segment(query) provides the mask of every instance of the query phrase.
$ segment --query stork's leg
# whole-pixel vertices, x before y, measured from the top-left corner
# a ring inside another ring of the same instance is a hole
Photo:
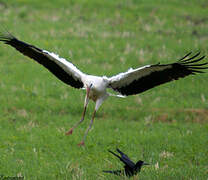
[[[84,109],[81,120],[74,125],[67,133],[66,131],[66,135],[71,135],[72,134],[74,129],[80,124],[84,121],[85,114],[87,106],[88,105],[84,106]]]
[[[106,93],[105,96],[101,97],[103,98],[97,99],[94,112],[93,113],[91,121],[89,126],[85,132],[83,139],[78,145],[79,146],[84,145],[85,140],[89,131],[92,127],[94,121],[95,115],[97,111],[103,102],[109,95]]]
[[[84,144],[85,140],[89,131],[92,127],[94,120],[96,112],[96,108],[93,113],[92,118],[90,122],[90,124],[86,131],[85,132],[83,139],[78,145],[79,146],[85,145]]]
[[[87,107],[89,100],[90,86],[88,89],[87,87],[87,92],[85,97],[84,110],[82,114],[81,120],[74,125],[69,131],[64,134],[68,135],[71,135],[72,134],[74,129],[80,124],[84,121],[84,119]]]

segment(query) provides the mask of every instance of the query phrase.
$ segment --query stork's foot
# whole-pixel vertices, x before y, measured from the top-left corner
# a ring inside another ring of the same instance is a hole
[[[79,148],[80,146],[84,146],[85,145],[84,141],[82,141],[78,144]]]
[[[66,131],[65,135],[71,135],[73,132],[73,128],[71,128],[67,133]]]

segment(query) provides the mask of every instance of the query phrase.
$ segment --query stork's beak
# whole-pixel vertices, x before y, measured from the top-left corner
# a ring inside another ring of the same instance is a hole
[[[87,89],[87,96],[88,96],[90,91],[92,87],[92,85],[91,83],[89,87],[87,85],[86,91]]]
[[[85,104],[84,106],[86,107],[89,101],[89,97],[90,91],[92,87],[92,84],[90,84],[89,88],[87,85],[86,90]]]

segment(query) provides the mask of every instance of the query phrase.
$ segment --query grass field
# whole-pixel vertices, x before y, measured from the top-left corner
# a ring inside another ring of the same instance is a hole
[[[143,168],[141,172],[134,179],[156,179],[160,180],[193,179],[203,180],[208,178],[208,73],[193,76],[160,86],[139,95],[125,98],[109,98],[98,111],[93,128],[89,133],[85,147],[77,147],[89,122],[94,106],[93,101],[89,105],[85,121],[71,136],[64,136],[65,132],[76,122],[80,119],[83,107],[85,92],[65,85],[43,67],[9,47],[0,43],[0,177],[15,176],[23,176],[28,180],[45,179],[78,179],[83,180],[122,179],[109,174],[103,174],[101,170],[110,170],[122,168],[121,163],[106,150],[110,149],[114,151],[117,146],[126,153],[135,161],[141,159],[151,164]],[[86,73],[90,74],[111,76],[128,69],[159,62],[164,63],[170,63],[180,58],[190,51],[196,52],[200,51],[208,57],[208,0],[125,0],[102,1],[92,0],[35,0],[0,0],[0,17],[1,29],[7,29],[20,39],[44,49],[55,52],[69,60]]]

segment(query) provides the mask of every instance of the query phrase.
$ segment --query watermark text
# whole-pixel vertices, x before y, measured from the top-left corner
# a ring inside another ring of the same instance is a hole
[[[0,180],[24,180],[24,177],[10,176],[8,176],[0,175]]]

